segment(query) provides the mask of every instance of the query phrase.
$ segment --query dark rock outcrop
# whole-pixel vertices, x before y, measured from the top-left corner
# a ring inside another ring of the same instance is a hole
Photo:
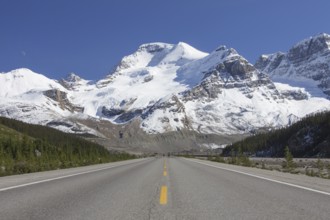
[[[50,90],[44,91],[43,94],[49,98],[57,102],[61,109],[65,109],[70,111],[71,112],[83,112],[84,110],[84,108],[79,106],[74,106],[69,100],[67,96],[67,93],[59,90],[57,89],[52,89]]]
[[[110,118],[116,116],[117,116],[124,113],[125,111],[122,109],[118,109],[114,108],[108,109],[107,107],[103,106],[101,111],[103,115]]]

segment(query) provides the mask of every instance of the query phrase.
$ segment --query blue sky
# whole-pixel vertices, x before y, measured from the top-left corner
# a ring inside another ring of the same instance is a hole
[[[286,51],[295,43],[310,36],[323,32],[330,34],[330,0],[175,0],[56,0],[52,1],[38,0],[0,0],[0,72],[5,72],[18,68],[25,67],[54,79],[60,79],[73,71],[84,78],[96,80],[104,77],[119,62],[122,57],[135,51],[141,43],[156,42],[176,43],[183,41],[202,51],[210,52],[220,45],[226,45],[234,48],[251,62],[255,62],[259,55],[280,51]]]

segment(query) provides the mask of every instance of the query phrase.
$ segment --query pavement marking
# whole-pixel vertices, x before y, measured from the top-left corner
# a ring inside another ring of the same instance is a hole
[[[286,185],[297,188],[302,189],[309,191],[318,193],[330,196],[330,193],[328,192],[318,190],[302,186],[285,182],[272,179],[256,175],[235,170],[227,168],[220,167],[213,165],[201,162],[188,159],[184,158],[183,159],[193,162],[208,166],[220,169],[237,173],[253,177],[265,180],[272,182],[278,183],[281,184]]]
[[[165,169],[163,172],[163,176],[167,176],[167,171]]]
[[[90,173],[100,171],[117,167],[131,164],[139,162],[142,162],[140,161],[133,161],[135,162],[121,164],[115,165],[109,166],[111,167],[106,167],[93,170],[81,172],[73,174],[66,175],[48,179],[32,182],[27,183],[13,186],[2,188],[0,188],[0,192],[23,187],[37,184],[62,179],[71,177],[81,175]],[[146,161],[144,160],[143,160],[141,161]]]
[[[161,205],[166,205],[167,203],[167,186],[162,186],[161,188],[160,197],[160,201],[159,201]]]

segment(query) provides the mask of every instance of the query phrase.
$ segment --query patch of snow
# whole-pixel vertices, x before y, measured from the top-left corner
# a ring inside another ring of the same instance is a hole
[[[210,149],[224,149],[227,145],[228,144],[217,145],[219,144],[212,143],[208,143],[206,144],[202,144],[202,146]]]
[[[274,82],[274,83],[279,90],[300,90],[308,92],[312,97],[317,97],[326,98],[327,96],[318,86],[318,82],[308,78],[292,76],[293,77],[287,76],[279,76],[275,74],[271,76],[271,78]]]

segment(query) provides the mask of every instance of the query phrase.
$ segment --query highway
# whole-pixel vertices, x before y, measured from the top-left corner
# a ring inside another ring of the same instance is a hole
[[[330,180],[326,180],[304,176],[229,165],[193,159],[160,157],[162,158],[148,158],[84,167],[5,177],[0,177],[0,219],[6,220],[19,219],[43,220],[94,219],[121,220],[130,219],[134,220],[145,219],[202,219],[254,219],[330,219]]]

